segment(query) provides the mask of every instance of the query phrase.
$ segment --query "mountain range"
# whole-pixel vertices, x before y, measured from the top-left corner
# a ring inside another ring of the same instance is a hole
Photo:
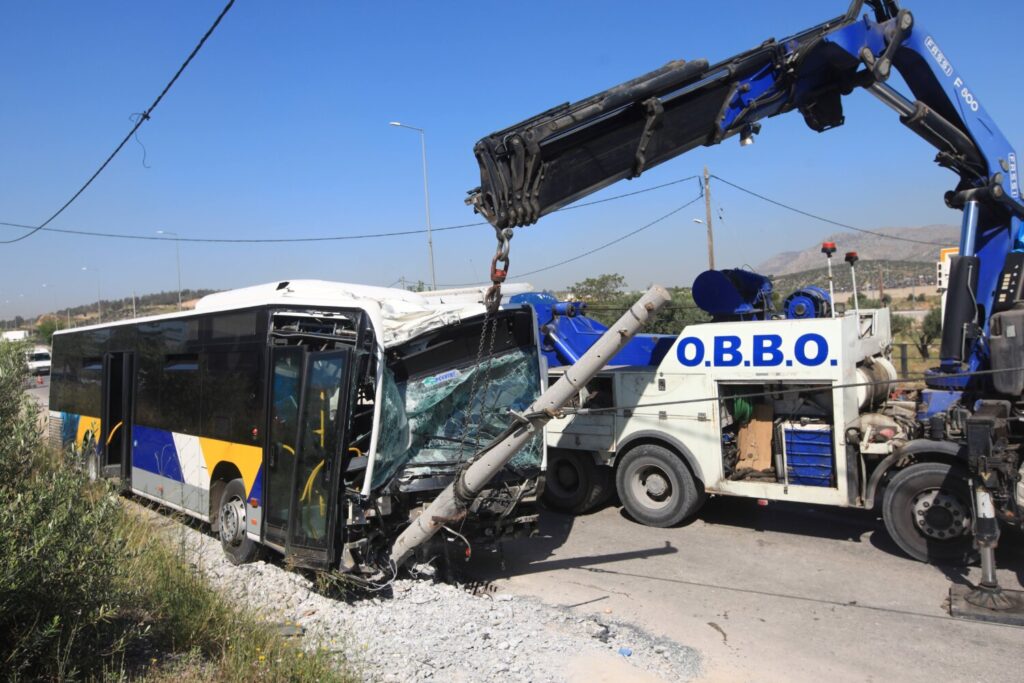
[[[877,234],[854,232],[841,232],[830,235],[822,240],[836,243],[837,251],[834,257],[834,267],[842,263],[845,252],[856,251],[862,261],[880,260],[893,261],[928,262],[934,264],[938,259],[940,249],[944,246],[956,246],[959,238],[959,228],[951,225],[930,225],[916,228],[882,228],[872,231]],[[778,276],[819,269],[826,265],[820,242],[803,250],[780,252],[758,265],[755,270],[766,275]]]

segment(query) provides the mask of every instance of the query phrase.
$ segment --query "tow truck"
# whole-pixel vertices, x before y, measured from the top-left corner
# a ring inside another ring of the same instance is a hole
[[[565,418],[548,425],[549,486],[556,482],[558,459],[573,451],[591,477],[586,497],[593,502],[612,475],[630,514],[641,522],[667,527],[696,512],[707,493],[869,508],[879,503],[888,533],[910,557],[944,563],[980,554],[982,577],[978,587],[950,591],[954,615],[1024,624],[1023,593],[1001,589],[996,578],[994,553],[1002,524],[1021,528],[1024,493],[1021,445],[1024,440],[1024,215],[1016,153],[932,33],[894,0],[853,0],[844,14],[782,40],[773,40],[722,62],[679,60],[581,101],[560,105],[481,139],[474,148],[482,180],[466,201],[495,228],[498,244],[490,274],[497,291],[507,275],[513,231],[618,181],[633,178],[696,147],[716,145],[733,136],[750,145],[768,118],[798,110],[811,130],[824,132],[844,124],[843,97],[864,89],[897,114],[901,123],[937,149],[936,163],[958,176],[944,203],[963,212],[958,256],[951,258],[939,366],[928,372],[921,392],[894,400],[888,311],[855,311],[837,316],[825,292],[794,293],[781,313],[771,310],[764,279],[745,270],[707,271],[694,282],[694,297],[714,320],[685,328],[677,337],[639,339],[581,391]],[[600,331],[575,306],[530,294],[544,325],[545,342],[557,364],[569,365]],[[895,69],[911,91],[906,95],[888,83]]]

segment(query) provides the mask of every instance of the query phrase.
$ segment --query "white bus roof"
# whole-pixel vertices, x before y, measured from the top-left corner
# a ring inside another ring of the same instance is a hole
[[[383,346],[399,344],[430,330],[483,314],[485,310],[482,300],[488,286],[421,292],[412,292],[406,290],[319,280],[283,280],[208,295],[198,301],[194,310],[118,321],[58,331],[56,334],[182,317],[268,305],[290,305],[300,308],[353,308],[367,311],[375,321],[379,321]],[[502,291],[504,296],[533,290],[530,284],[505,284]]]

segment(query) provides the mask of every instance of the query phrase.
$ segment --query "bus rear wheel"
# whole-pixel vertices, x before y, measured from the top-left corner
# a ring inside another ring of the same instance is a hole
[[[883,499],[882,514],[887,531],[895,543],[909,556],[919,561],[937,564],[963,563],[969,559],[972,550],[971,511],[971,498],[966,473],[946,463],[924,462],[911,465],[895,474],[887,486]]]
[[[706,499],[703,489],[681,457],[667,448],[654,444],[643,444],[632,449],[622,456],[616,471],[616,485],[619,497],[625,509],[632,518],[645,525],[655,527],[671,527],[696,514]]]
[[[238,478],[230,481],[224,486],[218,510],[218,532],[225,554],[232,563],[238,565],[250,562],[255,559],[259,551],[259,544],[249,538],[246,532],[248,523],[245,500],[245,488],[242,479]]]

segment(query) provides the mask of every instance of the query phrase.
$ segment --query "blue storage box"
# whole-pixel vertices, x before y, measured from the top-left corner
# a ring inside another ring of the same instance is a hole
[[[789,484],[796,485],[834,487],[833,438],[831,426],[822,424],[801,424],[797,422],[783,422],[782,427],[786,462]]]

